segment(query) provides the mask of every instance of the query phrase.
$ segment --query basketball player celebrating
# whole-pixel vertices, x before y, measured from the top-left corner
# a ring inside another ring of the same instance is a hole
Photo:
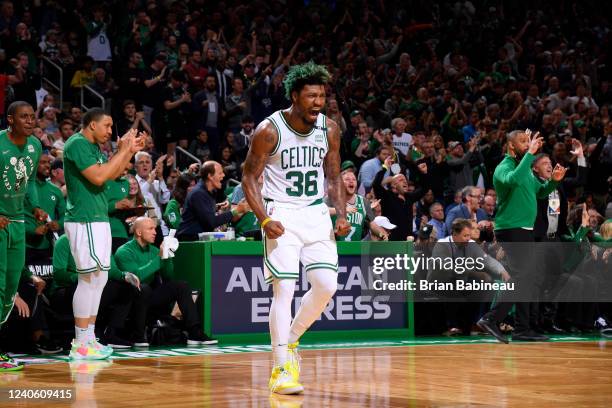
[[[33,213],[35,218],[40,222],[46,221],[47,214],[37,207],[36,191],[33,187],[34,181],[29,182],[33,173],[37,168],[42,149],[40,142],[32,133],[36,122],[34,110],[29,103],[21,101],[15,101],[7,109],[8,130],[0,132],[0,168],[2,181],[0,185],[0,193],[2,198],[0,202],[0,325],[6,321],[12,309],[22,270],[25,263],[25,236],[24,203],[27,191],[30,202],[34,208]],[[0,372],[21,370],[23,365],[14,361],[4,353],[0,352]]]
[[[388,240],[388,236],[385,230],[372,222],[374,218],[374,214],[369,202],[366,198],[356,193],[357,187],[357,181],[355,174],[352,170],[344,170],[341,174],[345,190],[347,220],[351,226],[350,231],[345,237],[335,237],[341,241],[361,241],[363,237],[365,228],[369,228],[372,235],[383,240]],[[336,219],[335,212],[335,208],[329,207],[331,217],[333,223]]]
[[[351,230],[346,218],[346,203],[343,184],[340,175],[340,133],[338,125],[321,113],[325,102],[325,86],[331,77],[324,67],[310,62],[291,68],[284,81],[285,88],[292,105],[289,109],[275,112],[257,126],[244,167],[242,184],[247,201],[259,220],[264,233],[264,269],[267,282],[272,283],[273,297],[269,315],[269,321],[274,364],[269,384],[270,391],[281,394],[295,394],[304,391],[299,381],[299,362],[296,349],[301,336],[321,314],[336,290],[338,259],[334,234],[344,236]],[[291,307],[300,261],[312,287],[303,297],[295,318],[291,322]],[[327,206],[323,203],[324,189],[324,173],[327,179],[329,196],[336,211],[336,222],[333,228]],[[263,171],[264,183],[261,190],[256,180]]]
[[[112,242],[105,191],[105,182],[119,177],[134,154],[144,147],[145,133],[137,134],[137,129],[130,129],[119,141],[117,153],[106,163],[99,146],[109,139],[112,133],[113,120],[101,109],[94,107],[83,116],[82,130],[69,138],[64,149],[64,171],[68,195],[64,229],[70,243],[70,249],[79,274],[77,287],[73,299],[73,310],[75,318],[75,336],[70,354],[70,359],[104,359],[112,355],[112,348],[101,345],[96,339],[94,329],[101,295],[108,278]]]

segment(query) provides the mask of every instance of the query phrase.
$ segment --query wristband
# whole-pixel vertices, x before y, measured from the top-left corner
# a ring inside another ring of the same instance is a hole
[[[385,170],[389,170],[389,168],[385,165],[383,163],[382,168],[384,168]]]
[[[265,228],[266,225],[271,221],[273,220],[269,217],[265,218],[261,223],[261,227],[262,229]]]

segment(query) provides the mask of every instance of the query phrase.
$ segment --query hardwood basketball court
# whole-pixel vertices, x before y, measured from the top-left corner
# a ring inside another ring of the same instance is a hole
[[[392,347],[340,348],[302,351],[302,378],[305,388],[304,396],[270,396],[266,386],[272,365],[268,352],[252,352],[149,358],[118,359],[111,362],[61,362],[28,366],[23,372],[0,375],[0,386],[5,394],[9,388],[34,389],[72,387],[76,392],[76,400],[68,402],[8,402],[5,395],[1,406],[148,407],[373,407],[449,407],[453,406],[530,407],[612,407],[612,343],[603,341],[542,343],[536,344],[518,343],[507,345],[493,343],[430,345]]]

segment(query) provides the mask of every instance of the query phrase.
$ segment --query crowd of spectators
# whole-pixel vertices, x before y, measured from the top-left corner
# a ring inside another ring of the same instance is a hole
[[[0,110],[14,100],[26,100],[36,107],[37,127],[34,133],[42,142],[49,165],[40,173],[65,194],[62,166],[62,145],[81,125],[81,88],[88,86],[102,96],[114,121],[114,140],[133,127],[150,134],[146,149],[137,155],[124,196],[112,202],[109,211],[117,220],[112,234],[117,248],[129,239],[129,225],[136,217],[114,212],[140,206],[158,221],[158,239],[180,225],[181,212],[190,191],[198,182],[199,166],[193,159],[218,161],[225,176],[215,198],[221,213],[240,203],[228,195],[241,178],[241,169],[255,128],[267,115],[289,106],[282,81],[289,67],[312,60],[327,67],[333,78],[327,89],[326,113],[342,129],[342,170],[356,173],[359,193],[373,203],[374,216],[385,216],[396,228],[389,231],[389,240],[426,240],[451,236],[454,219],[474,219],[479,239],[493,244],[496,201],[491,175],[505,153],[508,131],[529,128],[542,134],[546,142],[536,163],[563,164],[574,182],[564,184],[557,213],[560,229],[540,224],[542,240],[574,236],[579,226],[565,221],[576,204],[587,203],[589,240],[612,215],[610,192],[612,177],[612,70],[610,4],[592,2],[460,1],[448,3],[337,2],[276,0],[268,2],[138,1],[57,1],[44,2],[1,2],[0,14]],[[56,81],[51,71],[41,70],[47,59],[63,68],[63,103],[60,107],[57,93],[42,87],[41,73]],[[27,242],[47,233],[47,229],[34,225]],[[113,140],[101,148],[110,157],[114,147]],[[95,102],[86,91],[85,106]],[[539,177],[546,178],[545,170],[534,168]],[[180,145],[190,156],[176,150]]]

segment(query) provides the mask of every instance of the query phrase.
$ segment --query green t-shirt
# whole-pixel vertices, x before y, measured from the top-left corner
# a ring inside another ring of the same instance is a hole
[[[181,217],[180,206],[175,199],[171,199],[168,203],[165,211],[163,215],[163,218],[167,226],[171,229],[178,229],[181,222]]]
[[[242,237],[248,232],[261,229],[261,227],[257,218],[254,213],[255,212],[250,211],[245,214],[236,222],[232,224],[235,229],[235,233],[237,237]]]
[[[371,157],[373,155],[377,148],[379,144],[375,139],[369,139],[368,142],[368,150],[362,153],[367,157]],[[361,142],[360,138],[356,138],[351,141],[351,152],[354,154]]]
[[[369,204],[363,196],[355,194],[355,202],[352,206],[356,208],[357,212],[347,213],[347,220],[351,226],[350,232],[345,236],[336,236],[336,241],[361,241],[363,237],[366,226],[373,218],[373,213]],[[333,224],[335,227],[336,215],[331,216]],[[328,200],[328,206],[333,205]],[[352,205],[347,203],[348,207]]]
[[[115,180],[110,180],[105,183],[105,192],[108,203],[108,211],[111,230],[111,236],[114,238],[128,238],[128,232],[125,225],[126,213],[116,210],[115,205],[117,202],[127,197],[129,193],[129,181],[123,177]]]
[[[36,193],[38,197],[40,208],[44,210],[49,216],[52,221],[58,222],[60,229],[63,228],[64,217],[66,208],[65,200],[61,190],[55,185],[49,181],[43,180],[36,178],[31,187],[36,189]],[[25,207],[26,241],[26,247],[37,249],[46,249],[50,247],[49,234],[43,236],[35,234],[35,230],[40,224],[34,217],[32,213],[33,207],[29,200],[26,200]]]
[[[97,186],[85,178],[81,172],[95,164],[103,164],[105,159],[98,145],[90,142],[80,133],[76,133],[67,140],[64,149],[64,172],[67,190],[67,204],[65,222],[108,222],[108,204],[105,192],[105,185]]]
[[[232,226],[235,228],[235,233],[237,237],[243,237],[247,232],[261,229],[259,222],[253,211],[250,211],[245,214],[236,222],[232,222]],[[241,184],[234,189],[230,198],[231,204],[236,204],[240,202],[244,197],[244,193]]]
[[[24,202],[27,193],[33,206],[38,206],[38,200],[33,184],[28,182],[35,173],[42,150],[40,141],[35,136],[29,136],[24,145],[20,146],[15,145],[8,137],[6,130],[0,132],[0,170],[1,174],[0,189],[0,215],[4,216],[12,220],[24,220]]]

